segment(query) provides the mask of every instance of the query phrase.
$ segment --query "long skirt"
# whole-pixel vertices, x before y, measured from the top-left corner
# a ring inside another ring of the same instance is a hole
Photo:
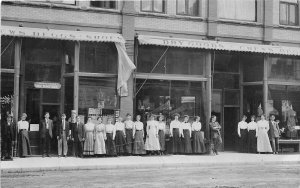
[[[193,144],[193,153],[205,153],[206,151],[204,140],[204,138],[201,132],[202,131],[194,131],[192,132]]]
[[[143,138],[143,131],[140,130],[135,132],[134,143],[133,150],[133,154],[138,155],[144,154],[146,153],[145,148],[145,146]]]
[[[160,150],[159,140],[157,136],[154,132],[149,132],[146,139],[145,145],[145,149],[148,151],[156,151]]]
[[[248,144],[249,152],[252,153],[256,153],[257,151],[257,145],[256,134],[256,130],[249,130],[248,135]]]
[[[173,131],[172,146],[172,152],[175,154],[181,153],[182,151],[182,145],[180,135],[179,130],[178,128],[174,128]]]
[[[116,153],[116,148],[115,143],[113,139],[113,133],[107,133],[106,136],[107,137],[106,142],[106,154],[109,156],[114,156],[118,155]]]
[[[158,134],[159,138],[160,147],[160,151],[165,151],[165,134],[163,130],[159,130]]]
[[[105,144],[104,133],[102,132],[96,132],[95,137],[94,153],[97,154],[106,154],[106,149]]]
[[[19,156],[22,157],[28,156],[31,155],[30,143],[29,139],[28,132],[27,130],[20,130],[18,138],[18,144]]]
[[[94,155],[94,135],[92,131],[88,131],[90,132],[86,132],[86,136],[84,144],[84,148],[83,155]]]
[[[132,153],[133,141],[133,130],[131,129],[127,129],[125,130],[126,138],[126,153],[130,154]]]
[[[190,131],[188,129],[184,129],[183,132],[184,138],[182,139],[183,143],[183,153],[189,154],[192,153],[191,139],[190,135]]]
[[[272,150],[271,146],[267,132],[263,130],[259,130],[257,136],[258,134],[257,141],[257,151],[260,152],[272,152]]]
[[[125,140],[123,131],[116,131],[115,141],[116,147],[116,151],[118,155],[126,153],[125,152],[125,148],[126,142]]]
[[[239,147],[239,151],[243,153],[247,153],[248,151],[248,143],[247,145],[248,137],[247,139],[248,135],[248,130],[246,129],[241,129],[240,131],[241,135]]]

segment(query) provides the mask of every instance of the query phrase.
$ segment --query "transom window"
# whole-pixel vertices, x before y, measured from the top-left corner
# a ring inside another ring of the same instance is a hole
[[[115,0],[107,1],[92,0],[90,3],[90,6],[93,7],[108,9],[116,9],[117,5],[116,7],[116,2]]]

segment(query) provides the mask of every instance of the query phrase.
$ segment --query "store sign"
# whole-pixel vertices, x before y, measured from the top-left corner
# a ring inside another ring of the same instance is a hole
[[[68,40],[88,41],[107,42],[112,42],[125,43],[125,41],[123,37],[119,34],[115,33],[101,33],[97,32],[77,31],[72,31],[47,29],[35,28],[18,27],[6,26],[1,26],[1,35],[12,36],[20,37],[41,38],[51,39]]]
[[[56,83],[42,82],[35,82],[34,85],[35,88],[42,89],[59,89],[61,88],[61,84],[60,83]]]
[[[268,45],[254,44],[239,43],[227,42],[214,41],[204,40],[180,39],[181,38],[169,38],[152,36],[140,35],[138,38],[140,44],[143,45],[151,45],[168,46],[172,47],[195,48],[207,49],[222,50],[232,51],[247,52],[252,52],[261,53],[274,54],[291,55],[295,55],[300,56],[300,48],[295,47],[277,46]]]

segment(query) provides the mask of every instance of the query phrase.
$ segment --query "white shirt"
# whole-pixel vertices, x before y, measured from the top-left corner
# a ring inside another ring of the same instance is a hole
[[[22,120],[18,122],[18,131],[22,129],[24,129],[28,131],[29,129],[29,125],[28,121],[22,121]]]
[[[166,128],[165,122],[162,121],[161,123],[159,120],[158,125],[158,129],[161,130],[165,131],[165,126]]]
[[[135,130],[143,130],[144,126],[143,128],[143,123],[139,121],[135,121],[137,122],[134,122],[133,126]]]
[[[46,127],[46,129],[49,129],[49,119],[45,119]]]
[[[174,128],[178,128],[179,130],[179,134],[182,135],[182,123],[181,122],[177,120],[173,120],[172,122],[171,120],[170,127],[170,132],[171,134],[169,135],[173,136],[173,130]]]
[[[112,124],[106,124],[105,127],[105,132],[108,133],[112,133],[113,135],[113,140],[115,138],[116,130],[115,126]]]
[[[135,123],[131,120],[127,120],[123,123],[125,123],[125,128],[128,129],[133,129],[133,124]]]
[[[125,135],[125,124],[121,122],[116,122],[115,125],[115,129],[118,131],[123,131]]]
[[[238,130],[238,135],[240,135],[240,130],[243,129],[244,130],[248,128],[248,126],[247,122],[243,121],[242,121],[238,123],[238,128],[237,132]]]
[[[182,130],[189,130],[190,138],[191,136],[191,124],[188,122],[183,122],[182,125]]]
[[[257,123],[254,121],[252,121],[248,123],[248,131],[251,130],[257,130]]]
[[[193,122],[192,125],[192,131],[200,131],[202,127],[202,126],[201,122]]]

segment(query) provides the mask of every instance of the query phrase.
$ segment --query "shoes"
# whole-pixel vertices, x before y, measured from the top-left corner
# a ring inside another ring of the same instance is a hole
[[[45,156],[50,157],[50,155],[48,154]]]
[[[42,158],[45,158],[45,155],[43,153]]]
[[[62,155],[58,155],[58,158],[62,157],[60,156]]]
[[[65,158],[67,158],[67,155],[64,155]]]

